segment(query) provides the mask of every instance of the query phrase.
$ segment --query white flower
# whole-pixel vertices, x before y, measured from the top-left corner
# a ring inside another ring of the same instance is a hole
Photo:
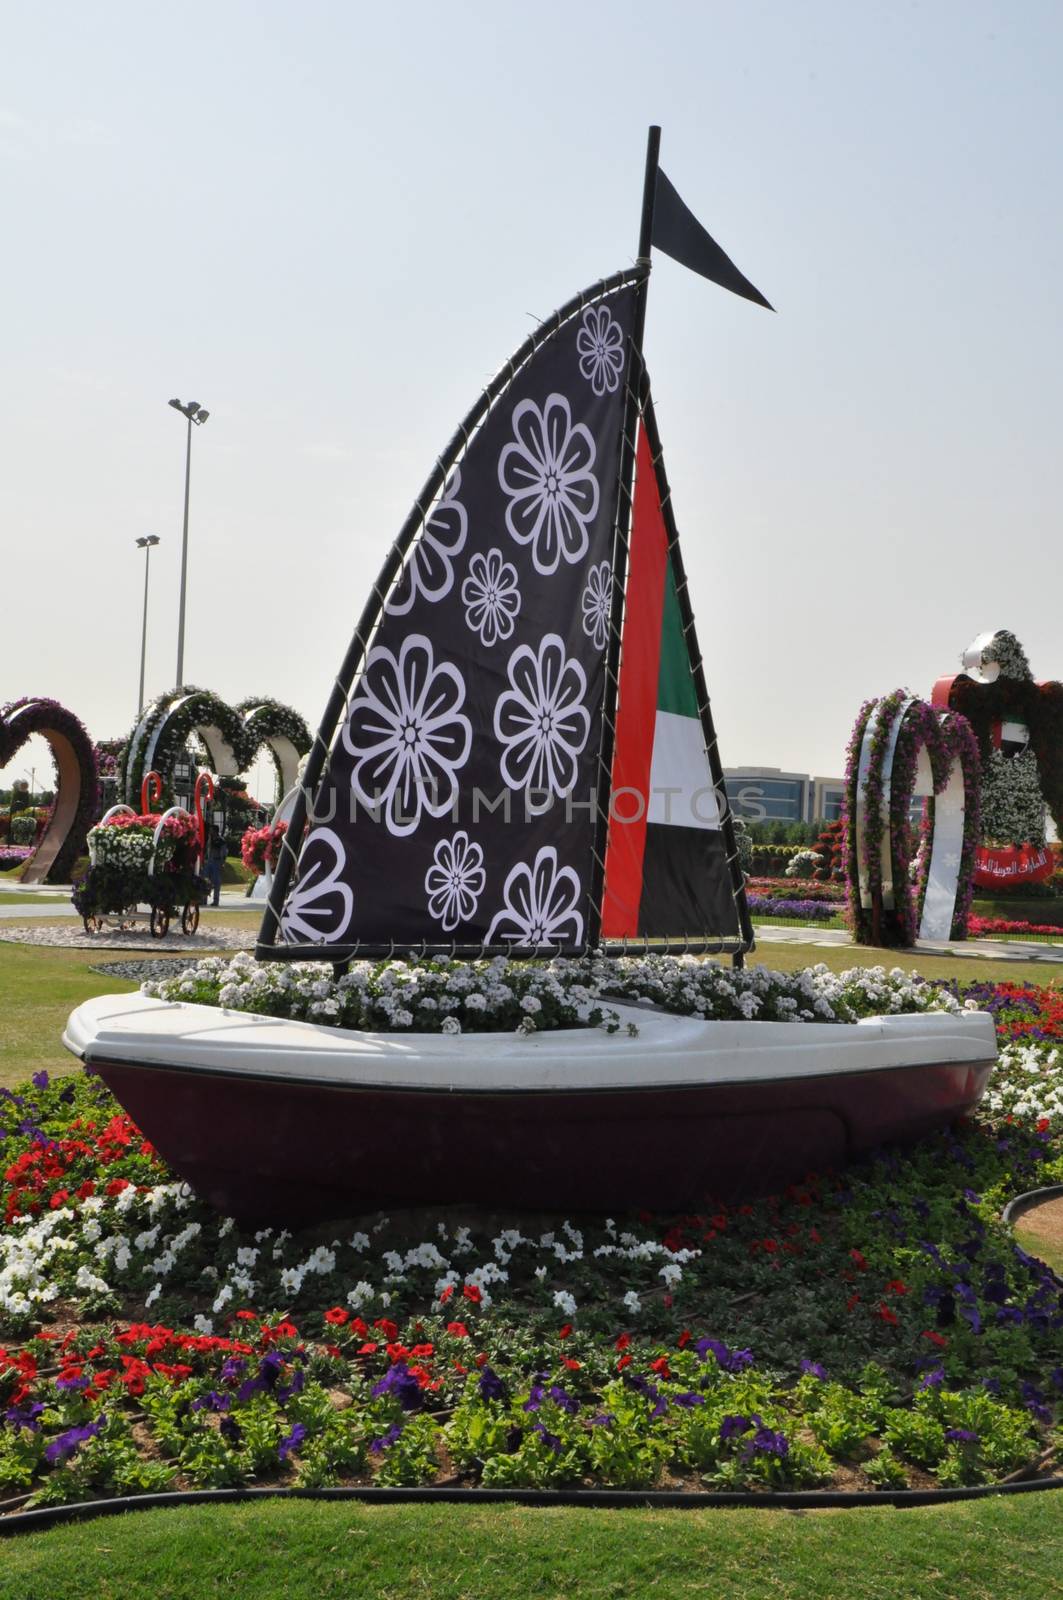
[[[587,692],[586,675],[578,660],[567,657],[563,640],[557,634],[546,634],[536,651],[529,645],[521,645],[511,656],[507,669],[510,687],[499,696],[494,713],[494,732],[504,747],[501,763],[502,777],[510,789],[525,789],[527,810],[532,814],[542,814],[557,799],[572,793],[578,777],[579,759],[590,733],[590,715],[583,701]]]
[[[425,879],[429,915],[440,921],[444,931],[453,931],[461,921],[469,921],[475,914],[479,900],[486,883],[482,846],[470,841],[465,830],[460,830],[449,840],[439,840]]]
[[[545,945],[582,942],[584,928],[583,916],[576,908],[582,892],[578,876],[572,867],[558,868],[556,847],[544,846],[538,852],[533,864],[520,863],[510,871],[503,890],[504,908],[495,914],[484,941],[488,944],[506,941],[515,946],[539,948]]]
[[[680,1282],[683,1276],[681,1266],[676,1263],[672,1262],[659,1269],[659,1273],[668,1288],[672,1288]]]
[[[630,1290],[623,1296],[623,1305],[632,1315],[636,1315],[640,1313],[642,1308],[640,1298],[636,1291]]]
[[[568,1317],[575,1317],[577,1313],[577,1305],[573,1296],[568,1291],[557,1291],[554,1295],[553,1304]]]
[[[468,760],[472,737],[471,723],[461,710],[467,694],[459,669],[448,663],[435,664],[433,646],[426,636],[414,634],[403,640],[397,657],[384,645],[372,649],[352,701],[341,741],[355,759],[350,781],[356,798],[371,808],[382,803],[389,833],[406,837],[417,829],[423,812],[438,818],[450,811],[457,793],[457,772]]]
[[[313,829],[300,855],[297,880],[285,903],[280,920],[281,936],[286,941],[332,942],[342,937],[350,923],[353,907],[352,889],[341,878],[346,862],[346,853],[340,838],[332,829],[322,827]]]
[[[375,1292],[372,1285],[361,1279],[348,1294],[347,1299],[348,1304],[356,1311],[373,1300]]]
[[[607,392],[613,393],[618,388],[624,365],[624,338],[622,328],[604,304],[585,309],[576,341],[580,370],[584,377],[590,380],[594,394],[600,396]]]
[[[603,561],[591,569],[581,597],[583,631],[591,638],[596,650],[603,650],[607,641],[612,595],[612,569],[609,561]]]
[[[393,615],[404,615],[410,611],[419,593],[429,602],[438,602],[450,592],[454,582],[453,562],[465,546],[467,531],[467,512],[456,497],[461,483],[461,468],[455,468],[445,486],[442,496],[428,516],[421,535],[409,551],[400,579],[386,605],[385,610]]]
[[[515,618],[520,611],[521,597],[518,589],[516,567],[505,561],[501,549],[493,548],[485,553],[478,552],[471,557],[467,576],[462,585],[461,595],[468,627],[478,634],[483,645],[489,648],[499,641],[509,638],[513,631]]]
[[[501,451],[498,467],[499,484],[509,499],[506,514],[507,527],[518,544],[531,545],[533,565],[541,575],[553,575],[562,559],[575,563],[586,553],[589,542],[588,526],[598,511],[599,489],[593,470],[596,452],[593,436],[585,425],[572,422],[569,401],[561,393],[549,396],[542,410],[529,398],[515,406],[512,421],[514,440]]]

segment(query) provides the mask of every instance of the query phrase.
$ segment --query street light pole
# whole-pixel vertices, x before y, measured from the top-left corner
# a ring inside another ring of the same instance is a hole
[[[138,702],[138,720],[143,709],[144,699],[148,594],[150,555],[150,549],[160,543],[159,537],[155,535],[136,538],[136,546],[145,550],[145,567],[143,613]]]
[[[187,559],[192,424],[203,425],[210,414],[196,402],[183,403],[175,397],[167,403],[187,418],[186,465],[179,612],[176,688],[182,688],[183,682],[184,642],[186,599]]]

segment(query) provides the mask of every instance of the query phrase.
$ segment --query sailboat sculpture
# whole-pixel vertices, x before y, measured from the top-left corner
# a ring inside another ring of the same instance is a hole
[[[257,945],[261,960],[328,960],[339,970],[356,957],[678,952],[727,954],[739,965],[754,943],[642,346],[652,245],[754,303],[768,304],[695,220],[657,164],[659,130],[651,128],[637,262],[576,296],[534,331],[486,389],[453,436],[387,557],[338,674],[294,804]],[[713,1194],[765,1188],[889,1139],[916,1135],[968,1109],[981,1095],[996,1050],[988,1016],[902,1016],[851,1024],[710,1022],[617,1003],[632,1033],[574,1029],[530,1034],[365,1033],[133,996],[94,999],[73,1013],[64,1038],[105,1080],[170,1163],[212,1203],[241,1217],[329,1217],[383,1205],[456,1202],[572,1208],[689,1207]]]

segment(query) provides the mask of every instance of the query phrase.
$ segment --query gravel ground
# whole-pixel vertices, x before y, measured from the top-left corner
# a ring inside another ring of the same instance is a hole
[[[62,926],[36,927],[16,926],[0,926],[0,941],[58,948],[96,950],[117,949],[196,954],[219,950],[251,949],[254,945],[254,935],[243,929],[221,926],[211,927],[209,931],[188,936],[170,931],[163,939],[153,938],[146,926],[125,931],[108,929],[97,934],[87,934],[81,926]]]
[[[90,970],[98,974],[130,979],[139,983],[150,980],[172,977],[179,974],[188,964],[187,958],[175,957],[157,959],[105,961],[93,965]]]

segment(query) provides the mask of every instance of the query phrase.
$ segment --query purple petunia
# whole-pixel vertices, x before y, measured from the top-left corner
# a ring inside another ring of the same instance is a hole
[[[822,1365],[818,1363],[807,1359],[803,1359],[800,1364],[800,1369],[803,1375],[811,1376],[821,1381],[826,1381],[827,1377],[826,1371]]]
[[[403,1411],[412,1411],[418,1409],[422,1402],[422,1392],[417,1378],[413,1375],[405,1361],[400,1360],[393,1363],[386,1374],[373,1386],[372,1393],[375,1397],[390,1395],[397,1399]]]
[[[78,1450],[81,1444],[98,1435],[106,1422],[106,1417],[102,1414],[95,1422],[72,1428],[52,1440],[45,1448],[45,1458],[53,1465],[63,1463]]]
[[[732,1351],[724,1342],[709,1338],[704,1338],[697,1341],[694,1347],[699,1357],[704,1361],[711,1350],[719,1367],[724,1371],[735,1375],[755,1363],[752,1350],[744,1349]]]
[[[278,1447],[278,1453],[280,1461],[285,1461],[290,1453],[298,1448],[306,1437],[307,1430],[304,1424],[296,1423],[292,1428],[289,1434],[282,1438]]]
[[[35,1088],[42,1090],[48,1089],[49,1083],[49,1076],[48,1071],[42,1069],[32,1075],[32,1082]]]
[[[723,1417],[720,1427],[720,1436],[721,1442],[726,1442],[748,1432],[753,1425],[752,1421],[747,1417],[737,1414],[728,1414]]]
[[[504,1400],[506,1396],[506,1386],[502,1379],[486,1364],[481,1371],[478,1387],[481,1398],[488,1400]]]
[[[946,1429],[944,1437],[947,1441],[956,1443],[969,1444],[978,1443],[980,1436],[976,1431],[959,1428]]]
[[[12,1407],[5,1412],[5,1420],[12,1428],[19,1429],[24,1428],[37,1433],[40,1429],[39,1417],[44,1409],[43,1404],[35,1402],[24,1408]]]
[[[403,1430],[402,1424],[394,1423],[381,1437],[374,1439],[370,1445],[370,1452],[374,1454],[381,1454],[398,1440]]]

